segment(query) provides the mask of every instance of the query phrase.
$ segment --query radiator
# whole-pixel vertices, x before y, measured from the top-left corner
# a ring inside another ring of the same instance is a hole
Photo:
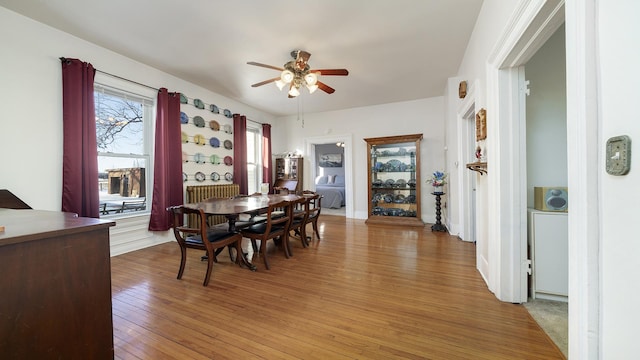
[[[230,198],[239,194],[239,184],[217,184],[215,185],[203,185],[187,186],[186,191],[186,203],[195,203],[203,201],[210,198]],[[219,224],[227,221],[226,217],[222,215],[209,216],[209,225]],[[196,219],[195,215],[190,215],[188,219],[188,223],[190,227],[195,225]]]

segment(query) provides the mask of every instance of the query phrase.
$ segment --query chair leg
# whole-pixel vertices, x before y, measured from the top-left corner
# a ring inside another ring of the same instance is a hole
[[[262,239],[264,240],[261,240],[260,251],[260,253],[262,253],[264,265],[267,270],[270,270],[270,268],[267,256],[267,248],[266,246],[267,240]]]
[[[181,246],[180,245],[181,255],[181,261],[178,274],[177,277],[177,279],[181,279],[183,275],[185,267],[186,261],[186,251],[187,249]]]
[[[309,244],[307,240],[306,229],[306,224],[300,227],[300,236],[303,247],[306,248],[310,245]]]
[[[286,232],[282,237],[282,248],[283,246],[285,256],[287,259],[293,256],[290,244],[289,237],[289,232]]]
[[[205,279],[204,278],[203,286],[207,286],[209,282],[211,275],[212,270],[214,261],[215,261],[215,256],[212,252],[211,254],[207,254],[209,255],[207,261],[207,269]]]
[[[319,234],[317,222],[317,218],[312,222],[313,228],[313,229],[318,239],[319,240],[320,240],[320,236]]]

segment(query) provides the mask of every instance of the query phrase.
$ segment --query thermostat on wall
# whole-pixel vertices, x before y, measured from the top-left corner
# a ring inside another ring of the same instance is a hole
[[[608,138],[606,145],[606,172],[612,175],[625,175],[630,171],[631,157],[631,138],[625,135]]]

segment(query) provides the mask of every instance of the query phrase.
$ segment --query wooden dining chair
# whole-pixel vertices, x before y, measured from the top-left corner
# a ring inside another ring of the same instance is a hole
[[[309,196],[308,208],[308,214],[307,218],[305,222],[305,226],[311,222],[313,229],[310,239],[313,239],[314,231],[319,241],[320,237],[318,229],[318,219],[320,215],[321,211],[321,204],[322,196],[314,191],[306,190],[302,192],[304,196]]]
[[[292,201],[292,209],[291,213],[290,229],[289,233],[293,232],[295,236],[299,236],[303,247],[307,248],[308,244],[306,234],[306,229],[307,220],[309,213],[309,202],[312,198],[308,196],[301,196],[298,200]],[[292,255],[291,247],[289,253]],[[288,243],[290,247],[290,240]]]
[[[203,286],[207,286],[209,282],[214,262],[217,262],[216,253],[216,249],[221,249],[227,246],[235,246],[237,256],[235,262],[239,263],[238,259],[241,252],[241,244],[242,236],[238,233],[229,232],[226,224],[221,224],[213,227],[209,227],[207,221],[207,217],[202,209],[193,209],[182,206],[173,206],[168,209],[172,214],[172,226],[175,237],[180,247],[181,253],[181,261],[177,279],[181,279],[183,275],[186,262],[186,251],[188,248],[206,251],[207,268]],[[195,215],[196,219],[194,225],[185,225],[185,217],[190,215]]]
[[[290,221],[290,212],[292,207],[290,201],[282,201],[269,205],[266,214],[262,214],[267,218],[262,222],[240,230],[243,237],[249,238],[255,251],[257,251],[257,240],[260,240],[260,247],[259,252],[262,256],[265,267],[268,271],[270,268],[267,253],[267,240],[274,240],[274,245],[279,238],[286,258],[290,257],[288,241],[288,237]],[[279,215],[281,210],[284,215]]]

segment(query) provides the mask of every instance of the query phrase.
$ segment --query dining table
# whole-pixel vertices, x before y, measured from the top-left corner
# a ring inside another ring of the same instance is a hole
[[[200,209],[207,215],[224,215],[228,220],[229,232],[238,232],[238,227],[237,225],[240,215],[245,214],[249,216],[249,221],[242,221],[243,226],[249,226],[255,223],[252,219],[257,215],[266,211],[270,205],[285,201],[294,201],[299,199],[304,195],[288,194],[262,194],[258,193],[253,195],[242,195],[229,198],[211,198],[195,203],[190,203],[184,204],[185,208]],[[245,254],[238,254],[240,261],[252,271],[256,271],[256,266],[250,263],[246,258]]]

